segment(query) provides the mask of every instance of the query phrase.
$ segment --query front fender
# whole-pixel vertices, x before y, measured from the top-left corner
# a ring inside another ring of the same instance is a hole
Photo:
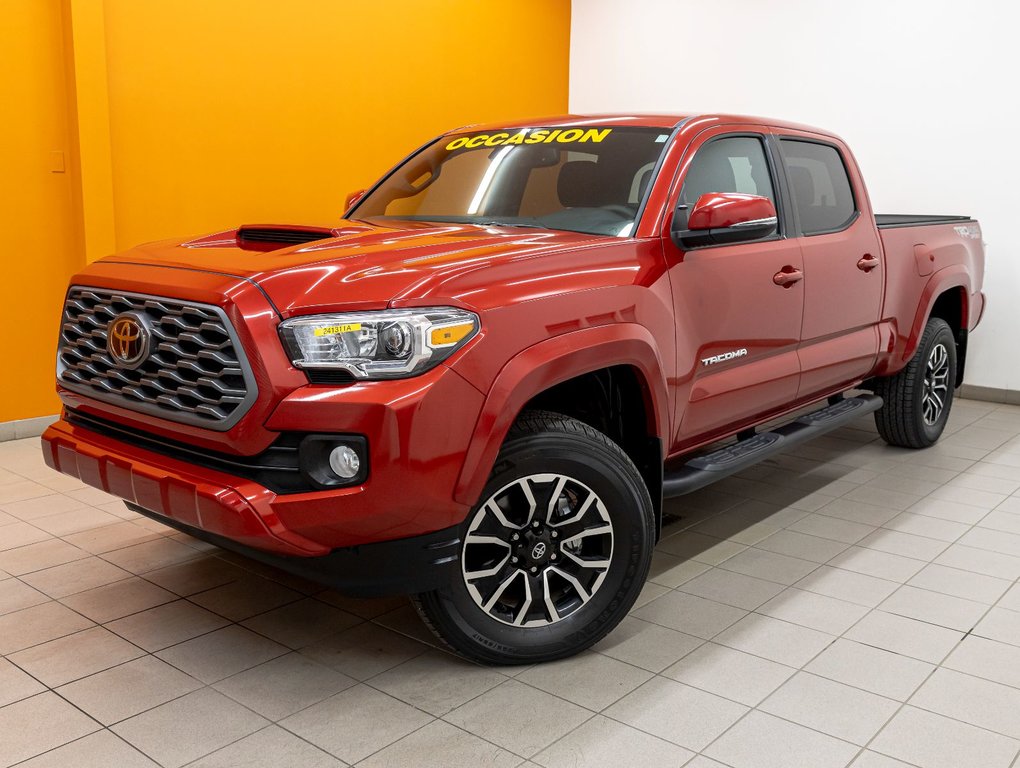
[[[665,438],[669,433],[666,380],[660,355],[653,336],[645,327],[630,322],[589,328],[561,335],[538,343],[518,353],[500,370],[487,394],[466,453],[463,467],[454,494],[459,503],[475,505],[487,481],[501,446],[512,424],[527,402],[550,387],[580,375],[611,366],[630,365],[639,371],[647,394],[651,423],[657,437]]]

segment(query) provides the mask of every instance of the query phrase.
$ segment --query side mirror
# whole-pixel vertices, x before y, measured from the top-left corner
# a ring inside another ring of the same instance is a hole
[[[361,189],[352,192],[347,195],[345,201],[345,207],[344,212],[349,211],[366,193],[368,189]]]
[[[778,224],[777,212],[771,200],[761,196],[738,193],[705,193],[699,198],[687,218],[686,229],[682,228],[678,209],[674,215],[671,238],[679,248],[686,249],[704,246],[746,242],[760,239],[776,233]]]

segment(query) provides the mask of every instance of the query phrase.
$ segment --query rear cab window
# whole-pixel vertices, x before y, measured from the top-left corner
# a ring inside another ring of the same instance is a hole
[[[781,138],[779,142],[787,172],[794,206],[802,234],[807,236],[841,231],[849,226],[857,217],[857,207],[846,165],[839,150],[834,145],[808,140]]]

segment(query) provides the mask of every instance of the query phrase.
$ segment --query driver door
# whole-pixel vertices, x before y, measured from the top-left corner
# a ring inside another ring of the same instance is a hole
[[[666,234],[664,241],[677,323],[679,394],[674,423],[680,425],[674,439],[673,452],[725,435],[790,405],[797,397],[800,374],[798,352],[804,303],[803,264],[798,241],[787,239],[788,223],[783,191],[776,173],[767,128],[748,125],[707,130],[696,138],[680,166],[681,183],[675,213],[681,227],[700,196],[712,192],[737,192],[769,197],[775,205],[779,218],[778,232],[770,237],[749,242],[681,249]]]

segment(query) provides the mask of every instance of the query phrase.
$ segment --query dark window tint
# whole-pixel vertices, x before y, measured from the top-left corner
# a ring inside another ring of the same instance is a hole
[[[751,137],[730,137],[711,141],[699,149],[686,175],[680,201],[692,208],[703,194],[714,192],[736,192],[764,196],[775,202],[775,196],[770,172],[761,140]]]
[[[855,204],[849,178],[840,154],[834,146],[810,142],[785,139],[781,141],[784,157],[790,180],[794,202],[799,215],[801,230],[808,235],[842,229],[849,223],[855,212]]]

